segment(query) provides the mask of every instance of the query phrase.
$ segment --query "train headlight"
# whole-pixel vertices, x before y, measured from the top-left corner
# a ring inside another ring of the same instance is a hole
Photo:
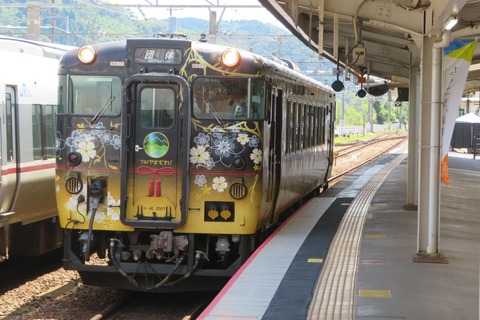
[[[224,51],[221,58],[222,63],[226,66],[232,68],[237,66],[240,62],[240,55],[239,51],[233,48],[229,48]]]
[[[73,153],[68,154],[67,159],[69,165],[72,166],[76,166],[80,164],[82,160],[82,157],[80,153],[76,152],[71,152]]]
[[[85,46],[81,48],[80,48],[77,55],[80,61],[85,64],[89,64],[93,63],[96,58],[96,53],[95,49],[91,46]]]

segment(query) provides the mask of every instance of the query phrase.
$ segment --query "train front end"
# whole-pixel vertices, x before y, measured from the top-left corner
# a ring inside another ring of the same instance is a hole
[[[234,274],[254,249],[255,236],[268,220],[266,206],[262,201],[263,126],[266,98],[265,81],[258,78],[260,63],[256,61],[244,61],[241,68],[238,52],[229,53],[204,44],[194,47],[190,41],[149,39],[137,39],[88,47],[73,51],[64,56],[60,68],[59,105],[57,145],[56,193],[61,225],[65,230],[64,268],[80,271],[83,283],[145,291],[174,291],[218,289]]]

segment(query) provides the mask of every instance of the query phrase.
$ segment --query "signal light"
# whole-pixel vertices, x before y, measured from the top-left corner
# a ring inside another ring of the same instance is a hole
[[[245,162],[243,158],[241,157],[235,157],[233,160],[233,166],[238,170],[242,170],[245,166]]]
[[[89,64],[93,63],[96,58],[96,54],[97,56],[95,49],[91,46],[85,46],[81,48],[80,48],[77,55],[80,61],[85,64]]]
[[[224,51],[221,58],[222,63],[226,66],[232,68],[237,66],[240,62],[240,55],[239,51],[233,48],[229,48]]]
[[[70,166],[76,166],[80,164],[82,160],[82,157],[80,153],[76,152],[73,152],[69,154],[68,153],[67,160]]]

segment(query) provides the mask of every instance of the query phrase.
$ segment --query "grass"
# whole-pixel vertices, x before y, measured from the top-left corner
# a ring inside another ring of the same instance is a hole
[[[346,144],[353,143],[359,141],[363,141],[371,139],[376,137],[384,133],[385,132],[377,133],[373,133],[367,132],[369,133],[361,133],[344,136],[335,137],[334,141],[336,145],[337,144]]]
[[[353,134],[345,136],[341,136],[335,137],[334,142],[335,145],[339,145],[346,144],[354,143],[359,141],[363,141],[375,138],[386,133],[400,133],[393,130],[389,131],[380,131],[372,133],[370,132]],[[399,131],[402,132],[406,132],[403,130]]]

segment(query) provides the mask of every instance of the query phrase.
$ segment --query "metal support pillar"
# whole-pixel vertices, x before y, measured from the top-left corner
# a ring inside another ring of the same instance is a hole
[[[420,105],[420,78],[419,67],[411,67],[410,70],[409,93],[408,126],[408,142],[407,177],[407,203],[405,207],[406,209],[417,210],[418,206],[418,150],[420,135],[419,129],[420,113],[421,108]]]
[[[441,100],[441,84],[442,74],[441,69],[442,49],[434,44],[437,39],[425,37],[423,41],[422,60],[422,87],[421,140],[420,153],[419,198],[418,223],[418,232],[417,253],[438,254],[438,250],[440,202],[440,152]]]

